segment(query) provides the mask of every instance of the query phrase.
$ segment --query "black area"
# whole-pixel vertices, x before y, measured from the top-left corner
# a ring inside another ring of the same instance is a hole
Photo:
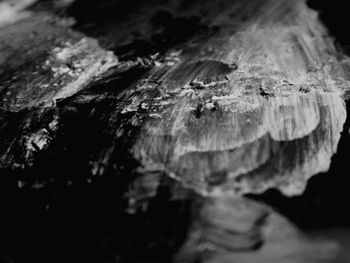
[[[191,216],[191,201],[170,201],[165,187],[152,201],[147,212],[130,216],[124,212],[120,190],[121,178],[105,177],[95,180],[93,184],[75,183],[71,188],[55,183],[41,190],[19,189],[13,177],[20,176],[14,172],[1,170],[0,203],[1,211],[0,262],[6,259],[10,262],[92,262],[96,263],[113,262],[170,262],[171,256],[183,241],[189,225]],[[46,211],[45,204],[48,200],[52,206]]]
[[[157,53],[161,55],[171,48],[173,48],[190,40],[197,40],[202,37],[206,37],[210,34],[214,33],[219,29],[215,27],[209,28],[201,23],[201,17],[193,15],[184,15],[180,10],[176,15],[166,10],[162,10],[162,4],[167,3],[166,0],[139,1],[133,0],[106,0],[102,1],[86,0],[77,0],[67,9],[67,15],[75,18],[76,22],[73,28],[87,35],[99,39],[100,43],[103,47],[114,51],[117,56],[122,60],[134,60],[138,57],[147,57]],[[145,17],[150,16],[149,20],[143,21],[148,28],[152,30],[151,34],[143,32],[142,29],[133,31],[120,25],[125,21],[132,20],[132,16],[137,15],[141,5],[143,9],[142,12]],[[115,34],[119,31],[116,29],[121,29],[125,35],[125,39],[131,39],[130,41],[121,43],[117,42]]]
[[[131,60],[137,57],[148,56],[156,53],[163,54],[169,49],[185,43],[192,38],[205,37],[219,29],[215,28],[209,29],[201,23],[199,16],[184,16],[174,17],[173,14],[168,11],[162,10],[158,10],[154,15],[149,22],[152,26],[155,33],[150,36],[143,39],[136,39],[126,45],[118,46],[114,49],[115,54],[119,56],[122,59],[127,60]]]
[[[145,0],[103,0],[99,1],[93,0],[77,0],[67,9],[67,14],[75,18],[77,22],[76,27],[86,31],[92,32],[92,31],[100,28],[105,29],[106,25],[115,20],[120,20],[124,19],[131,13],[141,5],[145,3]],[[152,2],[158,2],[153,0]]]
[[[349,24],[350,20],[349,13],[349,1],[345,0],[335,0],[331,1],[323,0],[308,0],[307,2],[309,6],[319,12],[319,16],[322,21],[327,27],[331,33],[336,39],[336,40],[349,55],[350,53],[350,29]]]
[[[198,103],[196,109],[193,110],[193,112],[194,116],[198,119],[201,118],[202,115],[203,105],[202,103]]]
[[[126,195],[129,185],[139,176],[135,169],[138,164],[129,151],[139,132],[139,128],[129,123],[133,113],[115,116],[115,108],[119,102],[112,96],[106,96],[98,100],[85,101],[80,98],[89,94],[114,94],[115,90],[123,87],[120,83],[129,82],[128,73],[123,79],[117,74],[108,77],[109,83],[99,83],[67,99],[57,102],[56,110],[47,112],[43,115],[36,116],[37,112],[2,114],[2,125],[7,125],[5,131],[10,137],[14,131],[20,131],[16,125],[29,116],[33,118],[31,125],[33,129],[41,127],[45,122],[50,121],[55,114],[59,116],[59,128],[53,135],[48,148],[36,153],[31,167],[9,169],[0,168],[0,262],[12,262],[19,263],[36,262],[43,263],[84,262],[99,263],[170,262],[172,257],[184,240],[190,224],[192,200],[169,200],[171,184],[165,182],[157,191],[157,195],[153,198],[146,211],[131,215],[126,212],[128,202]],[[103,171],[101,175],[93,175],[90,160],[97,160],[99,154],[113,144],[116,145],[107,164],[98,164]],[[122,127],[127,131],[123,136],[116,138],[114,127]],[[34,187],[38,182],[42,185],[39,190]],[[18,152],[26,152],[19,148]],[[22,187],[17,186],[21,181]]]

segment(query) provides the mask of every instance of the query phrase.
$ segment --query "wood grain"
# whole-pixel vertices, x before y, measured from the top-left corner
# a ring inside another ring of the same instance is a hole
[[[106,1],[105,6],[88,2],[85,6],[97,8],[95,14],[85,13],[82,2],[28,3],[22,7],[0,4],[0,13],[12,14],[0,21],[0,169],[4,199],[13,195],[20,197],[19,204],[29,203],[34,214],[30,218],[39,229],[39,236],[44,240],[45,224],[51,222],[66,229],[68,239],[81,220],[91,225],[93,234],[88,242],[78,238],[67,246],[56,243],[52,247],[40,242],[49,252],[62,247],[56,261],[69,262],[66,258],[82,260],[84,253],[76,249],[77,244],[100,242],[101,247],[110,247],[109,253],[96,245],[96,255],[88,259],[94,262],[229,262],[329,262],[337,253],[337,244],[330,241],[316,241],[303,233],[289,221],[269,206],[247,198],[245,194],[260,194],[275,188],[288,197],[302,195],[311,176],[328,171],[337,147],[346,118],[345,97],[349,79],[347,71],[349,59],[339,51],[315,12],[301,0],[277,0],[229,1],[217,0],[188,3],[184,1],[143,2],[131,8],[122,1]],[[17,238],[31,239],[32,230],[14,231],[18,223],[11,219],[31,213],[6,208],[9,228],[4,240],[13,234]],[[17,258],[5,253],[0,256],[7,256],[17,262],[33,259],[45,262],[50,256],[33,254]],[[72,226],[58,221],[59,216],[66,217],[70,212],[77,218]],[[21,251],[26,245],[10,245],[8,250]],[[70,18],[58,13],[59,8],[67,9]],[[109,217],[105,230],[100,228],[104,221],[103,216]],[[58,239],[60,233],[54,232],[50,239]],[[76,203],[83,208],[74,208]],[[109,259],[102,259],[108,253]]]

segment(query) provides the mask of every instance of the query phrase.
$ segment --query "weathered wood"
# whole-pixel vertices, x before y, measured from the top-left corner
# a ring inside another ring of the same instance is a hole
[[[346,117],[344,94],[348,85],[348,58],[338,51],[318,17],[302,0],[230,1],[219,0],[188,3],[184,1],[144,2],[138,4],[107,0],[104,7],[88,1],[86,10],[96,8],[95,14],[85,13],[82,2],[59,1],[43,4],[30,1],[13,9],[7,5],[5,11],[12,10],[9,17],[0,21],[0,162],[2,206],[7,215],[2,224],[8,227],[2,240],[5,250],[1,255],[19,263],[29,260],[67,262],[71,261],[108,262],[232,262],[311,262],[334,257],[338,245],[328,241],[320,242],[306,236],[282,215],[266,205],[246,198],[245,194],[260,194],[273,187],[287,197],[302,195],[311,176],[328,171],[337,147]],[[36,232],[40,240],[28,246]],[[40,246],[45,252],[32,252],[34,246]],[[64,5],[66,13],[53,14]],[[62,14],[68,14],[76,19],[76,23]],[[13,195],[16,200],[6,203]],[[54,244],[46,244],[46,238]]]

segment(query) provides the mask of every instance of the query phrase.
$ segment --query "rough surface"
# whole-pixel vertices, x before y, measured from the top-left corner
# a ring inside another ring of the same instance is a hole
[[[336,154],[339,142],[347,139],[342,131],[346,120],[346,105],[349,59],[339,51],[315,12],[301,0],[216,1],[176,1],[82,1],[7,1],[0,4],[0,204],[3,213],[0,260],[11,262],[210,262],[308,262],[335,262],[343,241],[336,242],[312,236],[295,225],[307,205],[297,200],[307,200],[311,181],[321,173],[338,173],[333,163],[339,163],[346,149]],[[310,193],[310,206],[315,208],[321,192]]]
[[[180,55],[179,62],[164,74],[164,67],[157,68],[136,90],[160,90],[160,94],[153,99],[143,102],[144,95],[134,96],[132,103],[128,106],[128,111],[135,111],[142,102],[149,111],[150,120],[143,125],[143,131],[134,148],[134,152],[144,165],[144,170],[157,169],[164,170],[198,191],[214,190],[242,193],[260,193],[271,187],[279,188],[286,195],[294,195],[302,193],[310,176],[329,170],[330,160],[335,152],[346,116],[345,105],[341,97],[342,91],[346,89],[347,81],[341,69],[341,64],[336,58],[336,52],[333,45],[325,35],[325,29],[318,24],[316,14],[305,6],[302,1],[282,2],[267,2],[262,5],[257,1],[254,15],[235,32],[231,31],[238,21],[219,16],[224,21],[218,25],[222,30],[207,40],[204,45],[200,44],[195,52]],[[234,13],[237,7],[233,6],[229,12]],[[156,76],[160,70],[163,76]],[[154,83],[155,77],[159,84]]]

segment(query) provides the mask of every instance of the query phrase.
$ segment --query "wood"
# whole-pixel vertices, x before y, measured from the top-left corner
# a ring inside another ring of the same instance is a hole
[[[315,12],[301,0],[277,0],[229,1],[217,0],[189,3],[185,1],[143,2],[138,4],[108,1],[104,4],[63,1],[40,3],[33,1],[17,2],[14,7],[0,4],[0,14],[8,14],[0,20],[0,161],[2,209],[6,215],[2,222],[4,249],[0,256],[13,262],[26,262],[31,259],[41,262],[166,262],[285,262],[317,262],[335,257],[339,246],[328,240],[320,241],[304,234],[292,223],[271,207],[246,196],[263,194],[270,189],[278,189],[286,198],[303,194],[311,177],[329,170],[332,157],[336,152],[346,118],[345,94],[349,79],[347,71],[349,59],[339,51]],[[94,14],[86,13],[93,8]]]

